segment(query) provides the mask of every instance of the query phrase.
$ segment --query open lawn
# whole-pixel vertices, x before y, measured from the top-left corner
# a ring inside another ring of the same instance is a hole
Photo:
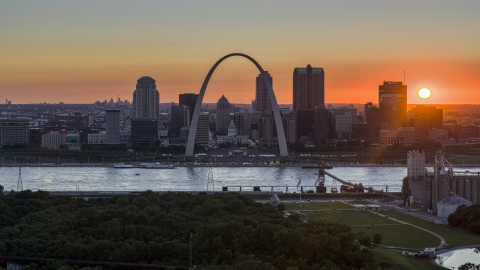
[[[388,249],[376,248],[371,250],[374,255],[375,260],[380,263],[387,263],[394,266],[388,269],[408,270],[412,269],[421,270],[428,270],[432,269],[437,270],[442,270],[446,269],[437,265],[430,260],[424,259],[417,259],[401,255],[399,251]]]
[[[314,210],[335,209],[353,209],[353,207],[343,203],[339,202],[316,202],[302,203],[300,208],[300,203],[296,202],[298,203],[285,203],[286,209],[287,211],[292,210]]]
[[[400,224],[395,221],[375,215],[366,211],[348,210],[338,210],[336,211],[328,211],[308,212],[304,212],[301,214],[308,214],[309,219],[318,220],[323,220],[345,224],[354,226],[355,225],[366,225],[370,226],[373,224],[391,224],[390,227],[394,224]]]
[[[367,211],[345,210],[346,211],[341,210],[337,211],[309,212],[301,212],[304,219],[307,215],[309,220],[323,220],[345,224],[352,226],[352,232],[357,233],[361,231],[372,238],[375,233],[380,233],[382,236],[382,245],[400,247],[415,250],[422,250],[426,247],[437,247],[440,243],[440,239],[433,235],[424,231],[408,225],[404,225],[397,222],[371,213]]]
[[[300,209],[299,204],[286,204],[287,210],[299,210],[303,219],[308,216],[308,220],[323,220],[345,224],[351,226],[354,233],[362,231],[368,236],[372,237],[377,232],[382,235],[382,245],[400,247],[415,250],[422,250],[426,247],[437,247],[440,243],[440,239],[433,235],[424,231],[408,225],[402,225],[397,222],[371,213],[367,211],[362,211],[352,210],[349,205],[339,202],[325,202],[323,203],[304,203]],[[438,234],[443,237],[450,246],[457,246],[475,244],[480,244],[480,236],[472,234],[444,225],[437,225],[400,212],[391,210],[379,212],[396,219],[421,227]],[[355,204],[366,203],[370,203],[367,201],[354,201]],[[337,209],[334,211],[327,209]],[[301,210],[311,210],[302,212]]]
[[[428,222],[421,219],[416,218],[403,213],[391,210],[392,211],[381,212],[384,214],[389,215],[389,216],[421,227],[436,233],[443,237],[448,245],[453,246],[457,246],[475,244],[480,244],[480,236],[478,235],[468,233],[451,227],[447,225],[439,225]]]
[[[400,225],[390,225],[365,227],[355,226],[352,227],[352,232],[357,233],[361,231],[365,233],[365,236],[370,236],[372,240],[375,233],[378,233],[382,235],[382,245],[398,247],[414,251],[419,251],[424,250],[425,247],[436,247],[440,245],[440,239],[433,235],[424,231],[413,227],[408,225],[398,224]]]

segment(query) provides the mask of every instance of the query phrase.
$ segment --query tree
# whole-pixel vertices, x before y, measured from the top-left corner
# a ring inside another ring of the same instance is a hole
[[[377,245],[380,244],[381,244],[382,240],[382,238],[381,234],[377,233],[375,233],[373,237],[373,243]]]
[[[480,264],[476,265],[473,263],[466,263],[458,267],[458,270],[480,270]]]
[[[362,243],[363,245],[368,246],[371,244],[371,237],[369,236],[365,236],[364,238],[363,236]]]

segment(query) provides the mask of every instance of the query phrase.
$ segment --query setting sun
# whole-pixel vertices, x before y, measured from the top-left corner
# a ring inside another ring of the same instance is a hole
[[[417,95],[422,99],[427,99],[431,97],[431,93],[432,94],[430,89],[426,88],[422,88],[418,91]]]

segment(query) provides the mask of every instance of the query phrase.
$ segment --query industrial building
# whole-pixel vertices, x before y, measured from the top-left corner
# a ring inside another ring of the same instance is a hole
[[[424,211],[436,213],[440,217],[448,217],[449,214],[454,212],[459,205],[469,202],[476,204],[480,203],[480,172],[475,172],[454,170],[449,162],[444,157],[442,151],[437,152],[433,171],[428,171],[425,167],[425,153],[416,151],[412,151],[407,154],[407,176],[403,180],[402,193],[405,199],[407,206],[415,206],[420,208]],[[460,204],[457,202],[464,202]]]

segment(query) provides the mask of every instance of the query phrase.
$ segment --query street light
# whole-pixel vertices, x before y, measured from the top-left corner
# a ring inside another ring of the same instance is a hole
[[[190,233],[190,242],[189,240],[190,246],[190,268],[188,269],[193,269],[193,265],[192,250],[192,241],[193,233]]]

